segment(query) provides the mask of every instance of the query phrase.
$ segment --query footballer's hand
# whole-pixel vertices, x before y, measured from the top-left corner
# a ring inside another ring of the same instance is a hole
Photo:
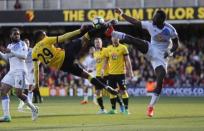
[[[104,26],[101,27],[104,28],[106,29],[117,24],[118,24],[118,20],[117,19],[113,19],[108,21],[107,21]]]
[[[104,75],[104,69],[102,69],[101,72],[101,76],[103,79]]]
[[[164,52],[164,57],[165,59],[170,56],[173,56],[173,52],[172,52],[169,50],[168,50]]]
[[[124,14],[123,13],[123,10],[120,8],[115,8],[115,12],[120,15]]]
[[[128,76],[131,80],[134,76],[134,73],[130,70],[128,74]]]
[[[3,52],[4,51],[6,53],[11,53],[11,50],[7,48],[4,48]]]

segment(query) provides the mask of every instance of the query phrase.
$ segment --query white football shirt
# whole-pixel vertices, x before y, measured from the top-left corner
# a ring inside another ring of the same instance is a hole
[[[170,24],[165,22],[165,27],[164,25],[163,29],[159,29],[156,25],[153,25],[153,22],[146,21],[142,21],[141,24],[142,24],[142,28],[147,30],[149,33],[151,37],[151,42],[152,46],[156,46],[158,49],[162,50],[166,50],[171,42],[171,38],[172,39],[176,38],[178,34],[177,33],[174,27]]]
[[[12,55],[14,56],[9,58],[10,70],[11,71],[20,70],[18,69],[23,70],[26,72],[27,72],[27,68],[25,62],[25,60],[27,57],[28,52],[27,54],[28,49],[26,43],[24,41],[20,41],[16,43],[12,43],[7,46],[7,48],[11,50],[11,54],[14,54]]]

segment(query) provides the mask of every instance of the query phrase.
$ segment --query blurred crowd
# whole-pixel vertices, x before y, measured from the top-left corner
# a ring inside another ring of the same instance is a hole
[[[177,87],[189,87],[204,86],[204,38],[200,38],[199,40],[191,38],[193,39],[180,42],[179,48],[176,52],[173,57],[170,58],[168,69],[168,72],[164,81],[164,86]],[[150,81],[154,81],[155,79],[154,73],[151,65],[144,55],[139,52],[133,48],[129,46],[130,56],[135,76],[132,80],[128,79],[128,85],[134,87],[145,87],[146,82]],[[83,80],[66,73],[49,68],[43,67],[41,64],[40,71],[40,86],[47,86],[51,88],[65,88],[71,87],[76,88],[83,85]],[[4,76],[8,69],[7,63],[3,60],[0,60],[0,80]]]

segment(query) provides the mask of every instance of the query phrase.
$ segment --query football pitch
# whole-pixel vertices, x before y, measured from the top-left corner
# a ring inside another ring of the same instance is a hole
[[[24,113],[17,112],[18,101],[12,97],[11,102],[11,108],[12,122],[8,123],[0,123],[0,131],[66,131],[204,131],[204,97],[161,97],[161,98],[156,108],[155,117],[151,118],[146,117],[146,106],[149,101],[149,97],[131,97],[129,106],[131,114],[129,115],[124,115],[119,113],[115,115],[97,115],[98,107],[90,101],[88,105],[80,105],[80,98],[72,97],[44,97],[44,103],[38,104],[39,108],[39,117],[37,121],[33,122],[31,120],[29,112],[22,112]],[[109,100],[105,98],[105,106],[108,111],[110,108]]]

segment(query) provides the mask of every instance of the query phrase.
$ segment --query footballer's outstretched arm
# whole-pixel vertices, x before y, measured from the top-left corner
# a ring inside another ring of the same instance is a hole
[[[62,42],[67,41],[65,40],[70,40],[75,37],[81,34],[82,33],[83,35],[83,33],[88,31],[90,28],[90,26],[88,25],[82,25],[80,29],[70,32],[66,33],[63,35],[57,37],[57,42],[61,43]]]
[[[57,42],[61,43],[67,40],[69,40],[78,35],[81,33],[81,30],[79,29],[71,32],[66,33],[63,35],[58,36],[57,38]]]
[[[132,79],[133,75],[132,66],[131,61],[129,55],[126,55],[124,56],[125,60],[125,64],[127,69],[126,69],[128,72],[128,74]]]
[[[117,9],[116,7],[115,12],[122,16],[125,20],[132,24],[137,26],[142,27],[141,23],[142,22],[132,17],[128,16],[125,14],[124,14],[122,9],[118,8]]]

